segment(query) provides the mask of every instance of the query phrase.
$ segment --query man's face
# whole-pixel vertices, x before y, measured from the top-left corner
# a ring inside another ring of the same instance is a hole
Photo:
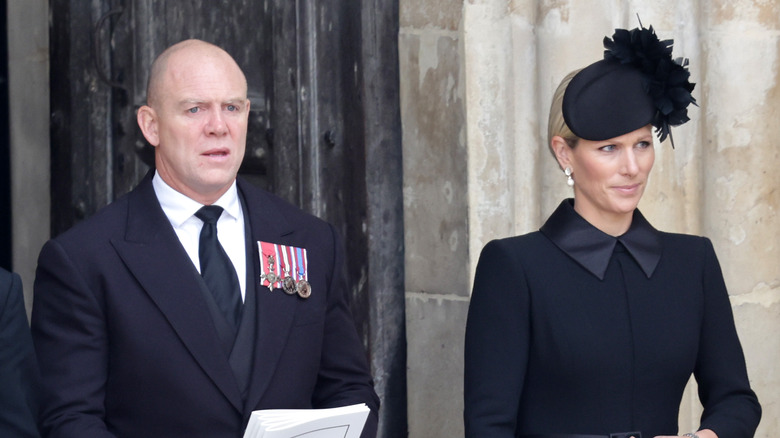
[[[164,181],[174,189],[203,204],[213,203],[229,188],[236,176],[245,152],[249,104],[246,94],[246,81],[241,71],[228,55],[214,48],[197,46],[182,49],[172,54],[162,75],[152,107],[152,118],[148,135],[145,129],[144,134],[156,150],[155,158],[157,171]]]

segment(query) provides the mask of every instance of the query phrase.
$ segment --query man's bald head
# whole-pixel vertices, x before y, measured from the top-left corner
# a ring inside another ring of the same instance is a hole
[[[240,72],[241,70],[235,60],[223,49],[213,44],[200,40],[192,39],[182,41],[171,46],[165,50],[156,58],[151,67],[147,85],[147,104],[153,107],[158,103],[162,92],[171,61],[176,62],[177,58],[186,57],[199,58],[204,59],[208,58],[215,59],[231,64]]]
[[[147,105],[140,106],[137,113],[137,120],[145,138],[155,149],[155,169],[162,180],[175,190],[206,206],[215,202],[234,182],[245,152],[250,103],[247,97],[247,80],[239,66],[223,49],[205,42],[196,40],[187,40],[172,46],[161,54],[153,64],[148,84]]]

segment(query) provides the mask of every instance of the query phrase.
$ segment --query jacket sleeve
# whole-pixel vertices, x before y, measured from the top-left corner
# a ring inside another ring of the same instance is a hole
[[[104,419],[105,410],[103,401],[107,376],[107,355],[108,343],[105,323],[98,296],[87,284],[76,265],[78,259],[68,253],[55,239],[45,244],[39,257],[34,290],[34,302],[32,318],[32,335],[41,370],[42,384],[41,428],[44,435],[50,437],[72,437],[109,438],[114,436],[108,432]]]
[[[716,432],[719,437],[738,438],[749,438],[753,437],[761,416],[761,408],[755,394],[751,389],[747,374],[744,355],[736,331],[732,310],[720,267],[710,240],[705,238],[703,247],[705,260],[703,276],[704,292],[704,305],[699,352],[694,372],[698,385],[699,397],[704,408],[701,423],[701,429],[709,428]]]
[[[24,305],[21,278],[16,274],[3,271],[0,274],[0,342],[0,436],[10,436],[22,438],[38,437],[37,424],[37,400],[36,396],[37,382],[37,367]]]
[[[358,336],[348,302],[348,291],[346,278],[344,256],[341,242],[332,226],[328,224],[333,252],[330,281],[328,287],[328,298],[324,331],[323,350],[317,382],[312,399],[314,408],[324,408],[344,406],[364,402],[371,410],[360,438],[373,438],[377,435],[379,400],[374,388],[365,350]]]
[[[468,312],[465,339],[464,382],[464,421],[466,437],[515,437],[519,406],[528,359],[530,330],[529,301],[526,279],[521,264],[503,241],[492,241],[485,246],[479,258]]]

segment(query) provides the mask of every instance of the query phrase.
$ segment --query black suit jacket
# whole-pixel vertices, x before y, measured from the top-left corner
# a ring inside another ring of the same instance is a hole
[[[366,358],[348,308],[343,251],[332,226],[239,179],[238,185],[251,230],[251,256],[247,258],[247,268],[259,272],[257,240],[307,248],[312,295],[307,300],[256,284],[247,286],[247,294],[255,293],[257,322],[253,363],[245,402],[220,343],[193,266],[161,208],[151,185],[151,172],[135,190],[44,246],[40,255],[36,279],[32,326],[43,379],[42,429],[50,436],[63,437],[241,437],[252,410],[271,408],[322,408],[365,402],[372,410],[363,436],[375,436],[378,402],[372,383]]]
[[[36,425],[37,413],[36,391],[37,377],[37,368],[24,305],[21,280],[18,275],[0,268],[0,436],[22,438],[39,436]]]

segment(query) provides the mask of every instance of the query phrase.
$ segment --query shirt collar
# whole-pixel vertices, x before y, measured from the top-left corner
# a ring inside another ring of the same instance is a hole
[[[565,199],[539,230],[560,249],[601,280],[603,281],[611,256],[618,241],[623,245],[648,277],[651,277],[659,262],[662,251],[660,232],[653,228],[638,210],[634,210],[632,222],[628,231],[622,235],[617,237],[611,236],[596,228],[579,215],[573,208],[573,199]]]
[[[186,221],[192,217],[203,205],[170,187],[159,175],[156,170],[152,181],[154,190],[160,204],[163,210],[174,228],[180,227]],[[238,219],[239,215],[242,214],[237,192],[236,181],[234,180],[230,187],[213,205],[217,205],[223,208],[226,213],[234,219]]]

